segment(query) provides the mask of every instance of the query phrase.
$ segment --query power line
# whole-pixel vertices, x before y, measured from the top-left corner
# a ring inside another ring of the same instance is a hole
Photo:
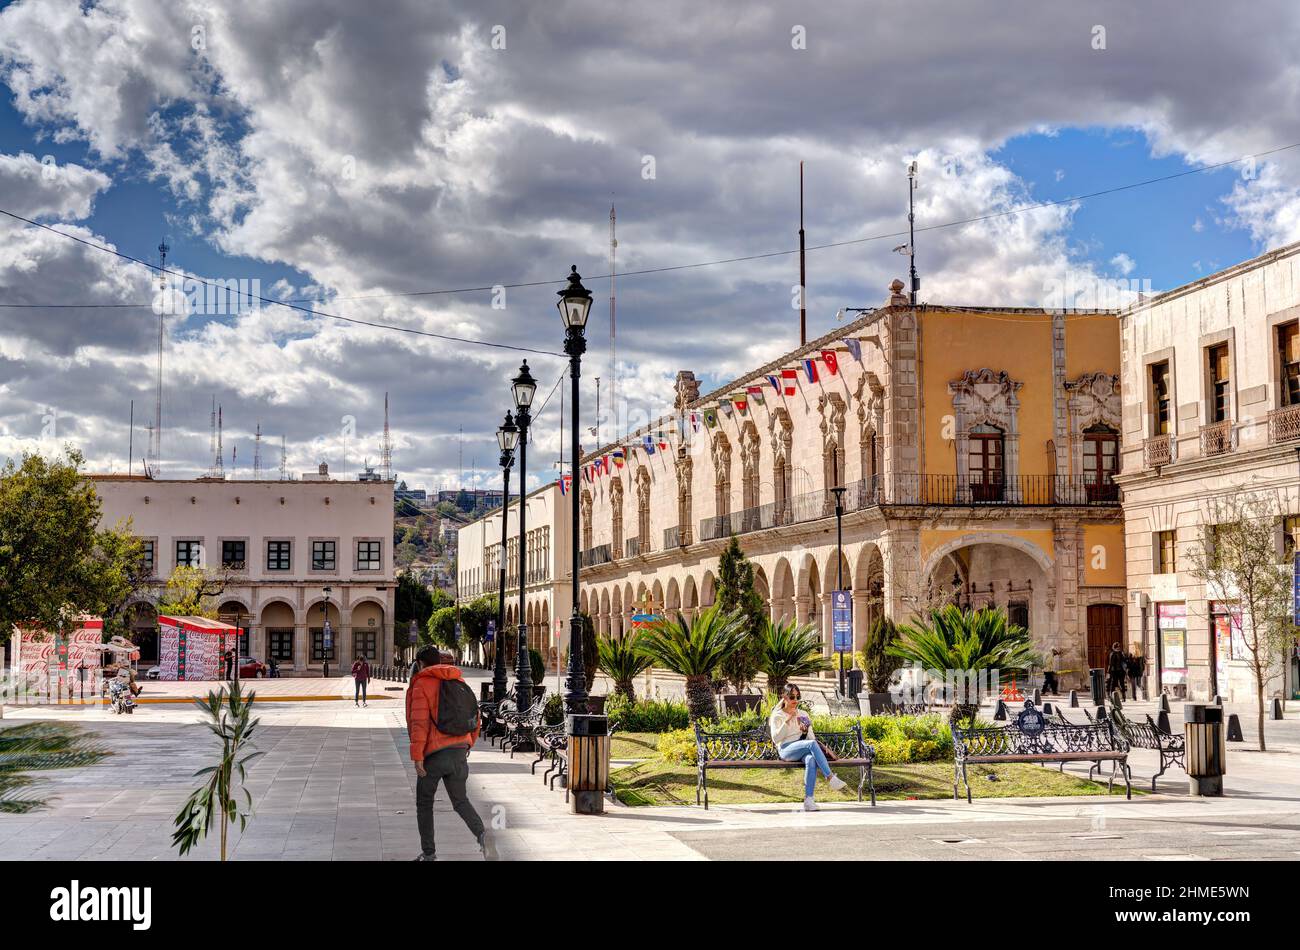
[[[916,228],[915,232],[926,232],[958,227],[1084,201],[1225,168],[1249,159],[1262,158],[1300,147],[1298,142],[1221,162],[1072,196]],[[335,297],[333,302],[466,294],[492,291],[498,288],[515,289],[554,285],[554,279],[477,286]],[[800,253],[797,248],[762,253],[619,272],[618,278],[642,276],[788,256]],[[524,348],[440,335],[408,328],[382,324],[304,308],[294,304],[319,302],[314,298],[296,298],[280,301],[258,296],[259,300],[319,316],[376,327],[432,336],[450,340],[519,349]],[[133,262],[156,269],[132,256],[38,223],[0,208],[1,214]],[[832,249],[856,245],[908,235],[907,229],[808,246],[809,251]],[[0,308],[98,309],[152,306],[148,304],[0,304]],[[609,279],[610,273],[586,278],[592,280]],[[562,355],[545,351],[529,350],[547,355]],[[191,278],[207,286],[209,282]]]

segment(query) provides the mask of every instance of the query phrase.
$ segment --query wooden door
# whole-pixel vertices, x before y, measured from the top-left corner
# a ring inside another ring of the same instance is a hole
[[[1123,627],[1122,606],[1112,604],[1098,604],[1087,607],[1087,655],[1089,668],[1106,669],[1108,656],[1112,644],[1119,642],[1123,649]]]

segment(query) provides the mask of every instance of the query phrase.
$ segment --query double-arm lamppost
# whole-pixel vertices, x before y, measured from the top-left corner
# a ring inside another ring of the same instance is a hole
[[[831,490],[835,497],[835,509],[837,536],[837,591],[843,591],[843,557],[842,524],[844,511],[843,498],[845,491],[845,486],[835,486]],[[845,680],[844,651],[841,647],[839,651],[839,689],[841,697],[846,697]],[[835,634],[834,612],[832,612],[832,637],[834,645]]]
[[[526,531],[526,450],[531,407],[536,391],[536,381],[531,375],[526,361],[524,361],[517,376],[512,381],[512,393],[516,409],[515,422],[518,429],[518,443],[520,482],[519,541],[518,545],[519,615],[516,672],[516,704],[521,711],[532,706],[531,662],[528,648],[525,599],[526,595],[527,548]]]
[[[575,265],[571,269],[567,286],[559,292],[560,299],[557,303],[566,331],[564,349],[569,358],[570,366],[572,413],[571,449],[572,479],[570,494],[571,500],[572,608],[570,622],[569,655],[564,702],[569,714],[584,714],[589,710],[583,655],[583,620],[580,609],[579,590],[580,546],[580,503],[577,473],[580,450],[579,429],[580,410],[579,395],[580,361],[586,348],[585,328],[592,302],[592,295],[582,284]]]
[[[493,698],[498,705],[504,700],[507,688],[507,676],[504,645],[506,634],[504,618],[506,590],[509,493],[510,470],[513,464],[513,453],[519,438],[519,430],[508,411],[503,424],[498,431],[498,440],[501,452],[500,462],[503,472],[503,487],[501,545],[499,556],[498,610],[494,648]]]

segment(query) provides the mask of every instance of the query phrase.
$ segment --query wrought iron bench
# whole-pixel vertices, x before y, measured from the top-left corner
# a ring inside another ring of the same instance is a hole
[[[525,711],[506,712],[503,717],[504,734],[501,740],[501,750],[505,751],[509,746],[512,759],[517,748],[532,747],[535,730],[542,724],[544,705],[544,701],[540,697]]]
[[[1134,723],[1117,710],[1113,710],[1111,717],[1117,730],[1132,747],[1158,751],[1160,759],[1160,769],[1151,779],[1151,788],[1154,793],[1158,778],[1174,763],[1185,770],[1185,736],[1161,730],[1156,722],[1147,713],[1145,723]]]
[[[1058,763],[1063,771],[1065,762],[1090,762],[1089,779],[1105,760],[1113,763],[1107,793],[1112,791],[1116,771],[1121,771],[1126,785],[1126,798],[1131,799],[1131,771],[1127,763],[1129,743],[1106,722],[1081,725],[1066,724],[1048,720],[1029,701],[1016,721],[1004,727],[952,728],[954,744],[954,799],[959,798],[959,784],[965,784],[967,801],[972,802],[972,791],[967,772],[968,766],[1010,763]]]
[[[801,760],[789,761],[781,759],[766,727],[743,732],[710,733],[704,731],[697,721],[695,728],[697,747],[697,805],[703,795],[703,808],[708,809],[707,769],[758,768],[805,768]],[[863,785],[869,786],[872,806],[877,803],[872,771],[875,755],[874,747],[863,739],[860,725],[855,723],[849,731],[814,734],[836,756],[831,767],[854,767],[860,772],[857,790],[858,801],[862,801]]]

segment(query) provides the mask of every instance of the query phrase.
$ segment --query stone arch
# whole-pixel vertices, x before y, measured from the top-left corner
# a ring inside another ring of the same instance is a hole
[[[833,590],[840,582],[840,574],[837,568],[837,550],[831,549],[825,564],[819,575],[823,580],[826,590]],[[842,581],[844,589],[852,589],[854,576],[848,554],[844,553],[840,559],[843,570]]]
[[[754,588],[762,600],[765,612],[770,613],[771,601],[771,587],[765,571],[760,565],[754,564]]]
[[[979,544],[1003,545],[1020,551],[1034,560],[1047,576],[1053,576],[1054,562],[1041,548],[1029,541],[1010,535],[994,532],[969,532],[943,544],[929,553],[922,567],[921,578],[928,578],[944,558],[955,553],[963,548]]]
[[[600,633],[607,637],[612,635],[611,622],[611,601],[609,588],[605,588],[600,594],[599,616],[597,620],[597,628]]]
[[[673,615],[681,609],[680,588],[676,577],[671,577],[666,589],[664,608],[666,614]]]
[[[619,586],[615,586],[610,601],[609,636],[622,638],[626,628],[622,590]]]
[[[660,580],[656,578],[651,589],[651,599],[652,609],[656,612],[662,612],[665,604],[664,589]]]
[[[701,584],[700,597],[700,607],[705,608],[712,606],[716,600],[716,580],[712,571],[706,570]]]
[[[773,620],[778,622],[785,619],[793,619],[795,615],[795,584],[793,572],[789,562],[786,557],[779,557],[775,563],[772,576],[771,615]]]
[[[263,642],[266,656],[261,658],[268,661],[273,658],[280,664],[300,669],[305,663],[307,658],[303,653],[303,648],[297,633],[299,620],[295,606],[284,598],[273,598],[259,605],[257,626],[259,639]]]
[[[372,597],[364,597],[350,605],[349,616],[349,654],[341,658],[348,661],[358,653],[364,652],[368,660],[375,663],[384,655],[385,641],[391,641],[391,634],[386,636],[386,606],[382,601]],[[370,635],[374,633],[373,642]]]
[[[693,575],[687,575],[683,584],[682,600],[683,602],[683,611],[688,618],[693,616],[698,609],[699,605],[698,590],[696,582]]]

